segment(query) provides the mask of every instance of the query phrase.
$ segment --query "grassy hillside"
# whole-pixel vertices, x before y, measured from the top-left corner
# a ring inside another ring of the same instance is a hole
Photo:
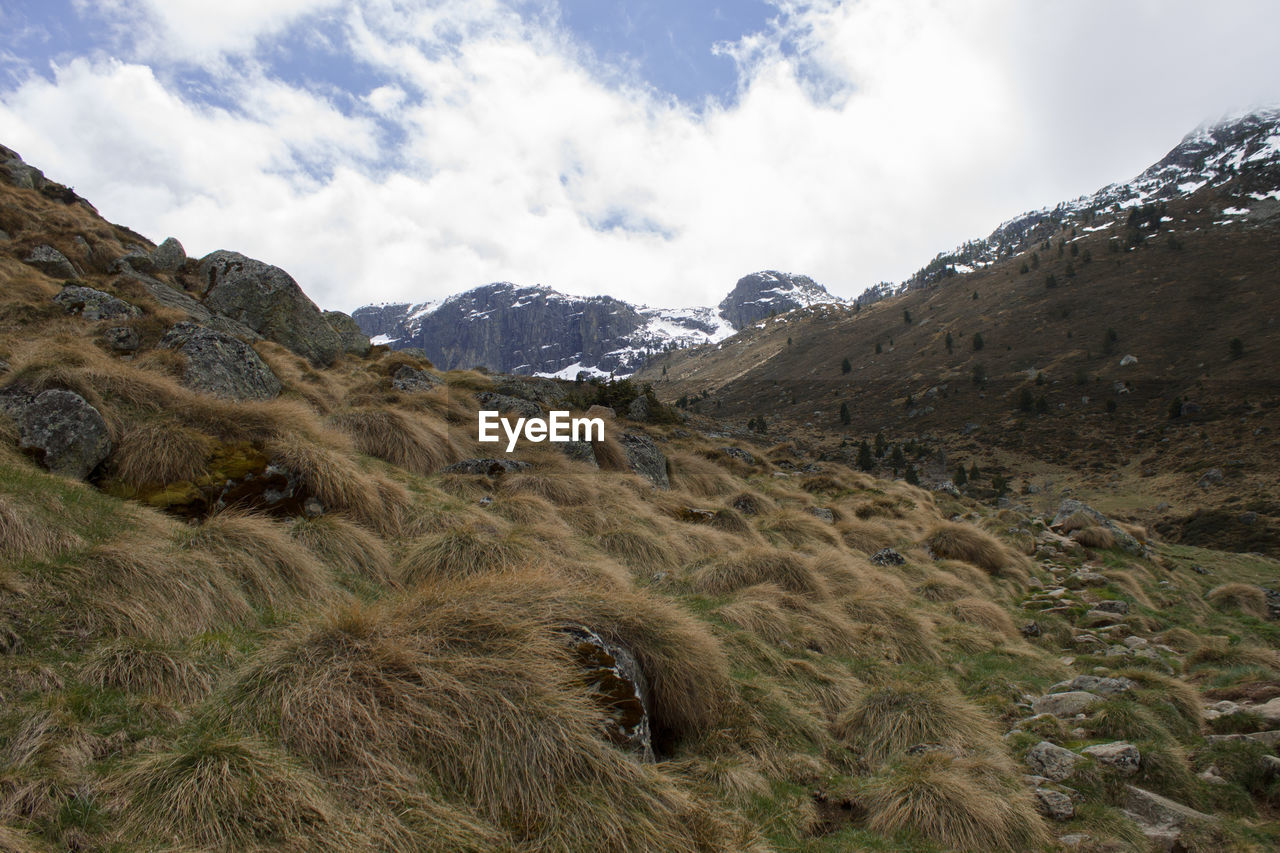
[[[440,374],[412,356],[378,350],[319,369],[272,342],[253,343],[285,388],[278,400],[230,402],[183,386],[184,356],[155,343],[180,316],[109,264],[140,239],[63,200],[4,186],[0,279],[0,392],[73,390],[103,415],[113,451],[85,482],[53,474],[19,448],[18,426],[0,417],[0,847],[15,850],[489,850],[493,851],[1048,850],[1073,838],[1077,849],[1147,849],[1129,783],[1205,812],[1177,827],[1188,850],[1272,849],[1280,840],[1274,742],[1205,736],[1275,728],[1262,713],[1280,690],[1279,634],[1258,583],[1277,577],[1275,561],[1153,542],[1144,554],[1125,552],[1109,526],[1084,516],[1050,532],[1045,517],[935,493],[814,459],[793,446],[715,438],[690,426],[613,423],[591,466],[543,444],[516,452],[527,468],[486,474],[441,473],[451,462],[494,454],[474,441],[476,397],[501,379],[468,372]],[[118,356],[97,324],[52,302],[62,283],[21,262],[35,244],[52,244],[84,269],[81,281],[136,305],[137,352]],[[589,633],[633,657],[646,685],[640,710],[598,679],[571,638]],[[1135,770],[1083,757],[1070,777],[1028,779],[1027,758],[1046,740],[1074,753],[1122,739],[1142,753]],[[266,487],[211,506],[199,497],[268,460],[318,502],[262,504]],[[1034,713],[1052,687],[1082,675],[1130,679],[1077,716]],[[618,439],[622,429],[647,432],[665,455],[672,487],[664,491],[632,471]],[[628,712],[648,724],[653,762],[613,738]],[[392,378],[407,365],[440,381],[431,391],[398,391]],[[1224,700],[1241,708],[1206,723],[1204,704]],[[155,275],[180,290],[190,272]]]

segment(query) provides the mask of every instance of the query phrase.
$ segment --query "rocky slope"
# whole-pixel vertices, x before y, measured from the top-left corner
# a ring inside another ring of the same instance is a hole
[[[743,277],[718,308],[663,309],[638,306],[607,296],[585,298],[566,295],[545,287],[522,287],[508,283],[489,284],[434,303],[364,306],[351,314],[367,336],[396,348],[414,347],[424,350],[433,361],[447,368],[480,366],[518,374],[575,378],[578,374],[628,376],[654,353],[718,341],[759,319],[821,302],[840,302],[809,277],[769,271]]]

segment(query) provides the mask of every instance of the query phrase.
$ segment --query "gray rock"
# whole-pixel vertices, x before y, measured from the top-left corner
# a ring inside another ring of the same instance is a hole
[[[175,238],[169,237],[160,244],[150,255],[151,263],[156,271],[171,272],[179,269],[185,264],[187,257],[183,245]]]
[[[345,353],[362,357],[368,355],[372,347],[369,337],[364,334],[357,323],[347,314],[337,311],[324,311],[323,316],[328,325],[339,335]]]
[[[1075,814],[1073,801],[1065,794],[1048,788],[1036,788],[1034,792],[1036,799],[1036,808],[1045,816],[1058,821],[1066,821],[1072,819]]]
[[[666,457],[649,437],[640,433],[626,432],[619,436],[619,441],[625,452],[630,468],[636,473],[651,481],[657,487],[665,490],[670,488]]]
[[[107,426],[100,413],[79,395],[62,389],[46,390],[26,404],[17,418],[21,449],[34,454],[42,465],[52,472],[83,480],[111,453],[112,445]]]
[[[1130,785],[1126,785],[1127,798],[1126,803],[1127,809],[1139,823],[1151,827],[1161,827],[1179,829],[1191,821],[1208,822],[1215,820],[1211,815],[1200,812],[1155,793]]]
[[[1121,741],[1091,746],[1082,750],[1082,754],[1089,756],[1099,763],[1114,769],[1122,775],[1128,776],[1136,773],[1140,766],[1140,753],[1136,746],[1126,742]]]
[[[48,245],[39,245],[24,259],[24,263],[33,267],[51,277],[61,279],[75,279],[78,275],[78,271],[68,258],[59,251]]]
[[[118,326],[105,329],[102,334],[102,338],[109,348],[116,352],[123,353],[133,353],[140,347],[140,338],[136,330],[128,326]]]
[[[756,461],[755,457],[749,452],[740,448],[731,446],[726,446],[721,448],[722,452],[732,458],[737,459],[749,465],[754,465]]]
[[[282,388],[278,378],[252,348],[242,340],[225,333],[184,322],[176,325],[168,331],[160,343],[161,347],[179,350],[187,360],[182,383],[192,389],[224,398],[238,400],[251,399],[262,400],[277,397]]]
[[[392,385],[396,390],[407,393],[422,392],[429,391],[443,384],[442,380],[427,371],[404,365],[397,369],[392,379]]]
[[[1049,526],[1053,528],[1060,528],[1069,518],[1078,513],[1084,514],[1096,524],[1107,528],[1116,539],[1117,546],[1130,553],[1140,556],[1146,553],[1145,547],[1132,536],[1117,526],[1106,516],[1080,501],[1073,499],[1065,499],[1060,505],[1058,510]]]
[[[605,735],[615,744],[636,753],[642,761],[650,762],[655,759],[652,745],[649,686],[645,674],[634,656],[619,644],[607,641],[598,633],[584,626],[572,626],[562,630],[573,659],[582,670],[583,682],[592,700],[605,714]]]
[[[563,453],[572,460],[583,462],[594,468],[598,468],[598,462],[595,456],[594,447],[590,442],[582,441],[570,441],[559,445]]]
[[[84,286],[68,285],[52,299],[70,313],[77,313],[87,320],[93,321],[133,317],[141,315],[141,311],[127,302],[104,292]]]
[[[616,419],[616,413],[613,408],[599,405],[592,405],[586,411],[585,416],[589,418],[599,418],[609,421]]]
[[[1063,846],[1069,848],[1074,848],[1093,844],[1093,837],[1087,834],[1081,833],[1071,833],[1059,837],[1058,842]]]
[[[441,469],[440,474],[464,474],[496,477],[506,473],[528,470],[531,466],[527,463],[514,460],[491,458],[481,459],[477,458],[464,460]]]
[[[109,265],[109,270],[113,272],[133,271],[140,273],[150,273],[155,271],[155,266],[151,254],[140,249],[136,249],[112,261]]]
[[[1081,570],[1068,575],[1063,581],[1066,586],[1070,588],[1090,587],[1101,587],[1106,585],[1109,581],[1104,575],[1086,570]]]
[[[1121,600],[1105,600],[1096,604],[1093,609],[1100,611],[1116,614],[1124,615],[1129,613],[1130,606],[1128,602]]]
[[[628,408],[627,417],[633,421],[647,422],[650,418],[652,414],[650,405],[645,397],[642,395],[635,398],[630,404]]]
[[[1058,693],[1051,693],[1038,698],[1032,703],[1035,713],[1047,713],[1059,717],[1070,717],[1083,712],[1092,705],[1102,701],[1100,697],[1092,693],[1083,691],[1074,690]]]
[[[1280,730],[1268,731],[1246,734],[1206,735],[1205,740],[1210,743],[1244,740],[1253,741],[1271,747],[1280,746]]]
[[[869,559],[873,564],[883,566],[893,566],[905,564],[905,558],[894,549],[886,547],[881,549],[873,554]]]
[[[806,509],[810,514],[819,519],[828,523],[835,523],[834,514],[831,509],[820,507],[810,507]]]
[[[11,365],[6,361],[0,358],[0,375],[7,373],[11,370]]]
[[[266,338],[282,345],[318,366],[330,365],[343,349],[341,338],[326,321],[319,308],[309,299],[291,276],[282,269],[234,252],[219,250],[200,260],[199,279],[208,290],[203,303],[209,309],[244,324]]]
[[[1080,755],[1047,741],[1041,741],[1029,749],[1024,758],[1025,764],[1036,774],[1057,782],[1063,781],[1072,775],[1077,764],[1083,760]]]
[[[1062,693],[1076,691],[1083,691],[1103,696],[1114,696],[1121,695],[1134,689],[1138,686],[1136,682],[1124,677],[1110,678],[1091,675],[1079,675],[1070,680],[1056,684],[1049,688],[1050,694]]]
[[[1211,468],[1200,477],[1197,482],[1198,486],[1206,489],[1213,485],[1220,484],[1224,479],[1224,472],[1219,468]]]
[[[16,187],[23,189],[41,190],[45,184],[46,180],[42,171],[25,163],[16,152],[0,145],[0,165],[8,174],[9,182]]]
[[[512,413],[520,417],[529,418],[537,418],[542,416],[543,410],[541,406],[535,402],[492,392],[478,392],[475,397],[483,409],[494,410],[504,413]]]

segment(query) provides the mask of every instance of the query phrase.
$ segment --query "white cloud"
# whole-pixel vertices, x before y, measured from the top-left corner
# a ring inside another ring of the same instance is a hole
[[[1202,118],[1256,101],[1280,99],[1280,57],[1261,49],[1191,67],[1176,56],[1231,40],[1217,37],[1230,27],[1261,33],[1280,16],[1263,2],[1241,2],[1205,21],[1191,14],[1197,4],[902,0],[783,4],[777,28],[726,48],[740,61],[744,82],[737,102],[693,112],[642,87],[601,78],[540,5],[522,4],[523,17],[498,0],[406,4],[372,0],[342,11],[347,51],[379,81],[361,89],[344,113],[322,93],[268,76],[252,58],[202,60],[226,89],[235,111],[195,105],[159,66],[79,61],[0,97],[4,140],[55,177],[73,184],[108,215],[156,238],[175,233],[194,253],[232,247],[288,268],[325,306],[348,308],[371,301],[428,299],[502,278],[661,304],[713,304],[744,273],[767,266],[811,274],[840,294],[853,295],[880,279],[903,279],[938,251],[985,233],[1006,217],[1128,177],[1156,158]],[[224,3],[228,20],[243,15],[240,35],[206,34],[201,55],[270,44],[270,35],[327,4],[293,0],[272,13]],[[150,26],[185,27],[198,23],[194,2],[148,13]]]

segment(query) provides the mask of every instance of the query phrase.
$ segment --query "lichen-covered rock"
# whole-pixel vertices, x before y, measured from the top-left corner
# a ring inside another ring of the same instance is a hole
[[[323,318],[338,335],[345,353],[362,357],[368,355],[372,347],[369,337],[364,334],[357,323],[347,314],[337,311],[323,311]]]
[[[1102,701],[1100,697],[1092,693],[1074,690],[1057,693],[1050,693],[1035,700],[1032,705],[1035,714],[1046,713],[1059,717],[1069,717],[1083,712],[1092,705]]]
[[[441,470],[440,474],[464,474],[496,477],[506,473],[516,472],[529,469],[529,463],[506,459],[489,458],[481,459],[477,458],[464,460],[450,465]]]
[[[666,457],[649,437],[640,433],[626,432],[619,437],[619,441],[623,448],[631,470],[651,481],[657,487],[665,490],[670,488]]]
[[[62,279],[72,279],[78,276],[77,270],[68,258],[58,250],[48,245],[39,245],[24,259],[24,263],[37,269],[50,277]]]
[[[541,406],[535,402],[492,392],[480,392],[475,395],[482,409],[498,411],[502,413],[509,413],[526,418],[537,418],[542,416],[543,410]]]
[[[1090,675],[1079,675],[1068,681],[1058,683],[1049,688],[1050,694],[1083,691],[1103,696],[1117,696],[1133,690],[1138,686],[1136,682],[1126,677],[1109,678]]]
[[[725,446],[720,448],[723,453],[730,457],[741,461],[749,465],[754,465],[756,461],[755,457],[749,452],[740,448],[731,446]]]
[[[627,417],[633,421],[647,422],[650,418],[652,414],[651,407],[645,396],[641,395],[632,400],[628,407]]]
[[[239,400],[253,399],[260,400],[273,398],[279,395],[282,386],[279,380],[269,367],[248,344],[230,335],[186,322],[175,325],[160,342],[161,347],[178,350],[187,358],[182,383],[192,389],[224,398]]]
[[[68,285],[52,299],[70,313],[77,313],[87,320],[93,321],[134,317],[141,313],[136,307],[110,294],[86,286]]]
[[[644,761],[654,761],[652,745],[647,681],[641,668],[631,653],[617,644],[607,642],[597,633],[583,626],[573,626],[562,630],[575,662],[582,668],[584,682],[591,693],[591,698],[605,712],[605,731],[611,741],[636,753]]]
[[[330,365],[343,350],[341,338],[326,321],[320,310],[305,294],[294,279],[282,269],[234,252],[219,250],[200,260],[199,280],[206,289],[205,307],[242,323],[268,339],[277,342],[318,366]]]
[[[107,425],[99,412],[78,394],[63,389],[52,389],[43,392],[22,407],[16,420],[19,429],[21,449],[34,455],[43,466],[55,473],[83,480],[110,454],[112,446]]]
[[[808,513],[822,521],[833,524],[835,520],[833,511],[830,508],[816,507],[807,508]]]
[[[906,559],[894,549],[886,547],[881,549],[873,554],[870,559],[873,564],[883,566],[890,566],[903,565]]]
[[[160,244],[150,255],[151,263],[156,271],[169,272],[180,269],[185,263],[187,259],[184,247],[176,238],[169,237]]]
[[[1140,753],[1136,746],[1126,742],[1120,741],[1110,743],[1091,746],[1082,750],[1082,754],[1089,756],[1099,763],[1114,769],[1122,775],[1128,776],[1136,773],[1140,766]]]
[[[1041,741],[1029,749],[1024,758],[1025,763],[1034,773],[1056,782],[1068,778],[1074,771],[1076,765],[1083,760],[1078,754],[1047,741]]]
[[[104,330],[101,334],[102,340],[112,351],[124,354],[135,352],[140,346],[140,336],[136,330],[128,326],[116,326]]]
[[[397,369],[392,379],[392,385],[396,390],[407,393],[422,392],[429,391],[443,384],[442,380],[429,372],[404,365]]]
[[[1036,799],[1036,807],[1045,816],[1058,821],[1066,821],[1071,819],[1075,816],[1074,805],[1070,797],[1061,792],[1046,788],[1036,788],[1034,792]]]
[[[594,468],[600,467],[596,458],[593,443],[586,441],[570,441],[558,445],[564,454],[572,460],[583,462]]]

